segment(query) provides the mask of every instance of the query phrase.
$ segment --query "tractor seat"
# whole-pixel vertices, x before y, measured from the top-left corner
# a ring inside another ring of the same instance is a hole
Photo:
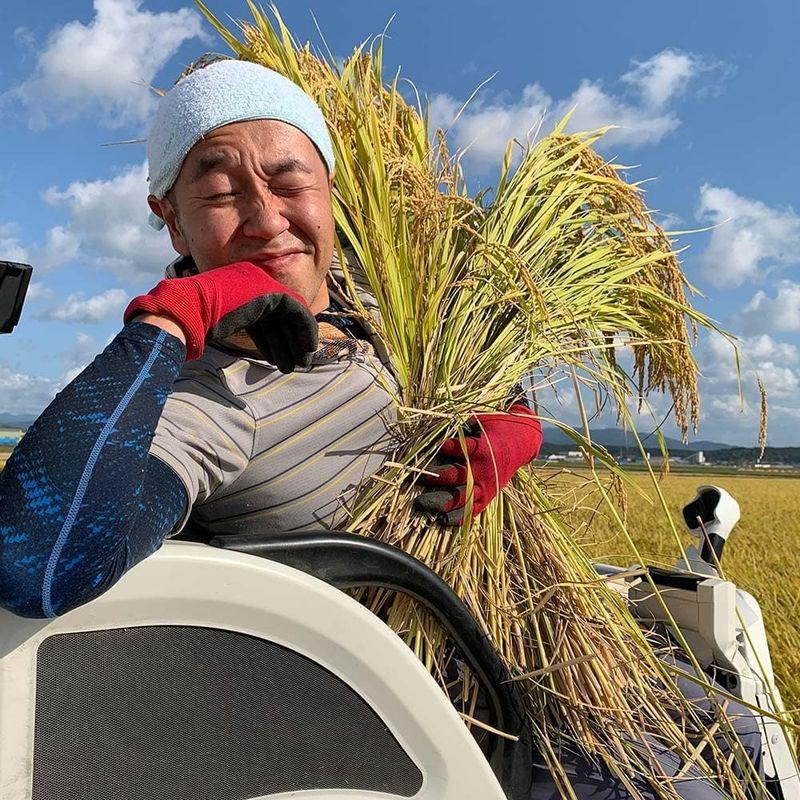
[[[346,571],[344,550],[325,545],[325,535],[293,537],[289,544],[273,537],[221,537],[214,546],[170,540],[98,599],[50,621],[25,619],[0,609],[0,797],[7,800],[250,800],[261,798],[475,800],[522,799],[530,783],[530,741],[514,684],[502,684],[502,666],[473,621],[474,629],[440,597],[443,581],[420,590],[419,577],[427,568],[401,553],[406,576],[390,577],[393,548],[356,537],[343,547],[360,548],[362,568]],[[518,745],[502,739],[488,762],[444,693],[406,645],[382,622],[337,587],[354,582],[364,585],[404,584],[427,605],[440,602],[439,616],[457,616],[449,626],[475,672],[496,684],[489,697],[499,724],[522,734]]]

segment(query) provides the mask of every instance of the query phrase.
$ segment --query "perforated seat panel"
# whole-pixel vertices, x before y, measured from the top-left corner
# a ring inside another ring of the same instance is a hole
[[[225,630],[185,626],[149,626],[53,635],[44,641],[38,651],[32,800],[240,800],[291,791],[340,788],[381,791],[401,797],[412,797],[422,787],[422,774],[370,706],[337,676],[300,654],[259,638]]]

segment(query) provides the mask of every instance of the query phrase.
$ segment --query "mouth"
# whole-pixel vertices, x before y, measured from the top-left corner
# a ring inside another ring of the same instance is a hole
[[[279,270],[292,266],[298,257],[303,255],[302,251],[290,251],[285,253],[279,253],[272,255],[255,257],[248,260],[268,272]]]

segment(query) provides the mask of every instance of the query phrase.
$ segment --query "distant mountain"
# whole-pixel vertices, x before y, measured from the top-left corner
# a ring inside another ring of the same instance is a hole
[[[615,428],[590,429],[592,441],[607,448],[638,451],[636,441],[630,432]],[[685,444],[671,437],[665,437],[668,449],[676,454],[680,452],[696,452],[701,450],[705,452],[735,449],[743,449],[736,445],[725,444],[706,440],[699,440]],[[544,435],[544,442],[548,447],[549,453],[576,446],[571,439],[555,427],[545,426]],[[0,412],[0,427],[9,427],[26,429],[33,424],[34,418],[27,415],[4,414]],[[651,452],[658,449],[657,435],[652,434],[644,442],[645,449]]]
[[[24,415],[4,414],[0,413],[0,427],[20,428],[25,430],[33,424],[34,419],[28,415]]]
[[[706,459],[714,463],[721,463],[742,466],[753,465],[757,463],[764,465],[777,465],[800,466],[800,447],[766,447],[762,457],[759,448],[740,448],[728,448],[721,452],[705,452]]]
[[[707,440],[698,440],[693,442],[689,442],[688,445],[681,445],[683,448],[695,451],[706,451],[736,449],[742,449],[740,445],[723,444]]]
[[[636,441],[631,432],[615,428],[602,428],[598,429],[590,429],[591,440],[607,448],[623,448],[631,450],[638,449]],[[699,440],[685,444],[679,440],[669,437],[664,437],[669,451],[686,451],[690,452],[732,449],[738,446],[703,440]],[[574,444],[573,440],[557,428],[547,426],[544,431],[544,441],[554,447],[562,447]],[[656,434],[645,437],[647,432],[639,432],[645,449],[651,451],[658,448],[658,439]]]

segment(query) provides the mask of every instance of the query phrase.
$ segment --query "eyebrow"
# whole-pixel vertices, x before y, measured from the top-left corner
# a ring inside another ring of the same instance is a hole
[[[207,174],[220,166],[233,163],[234,159],[230,153],[225,151],[211,152],[200,155],[191,176],[190,183],[195,183]],[[288,173],[295,172],[306,174],[313,174],[311,170],[299,159],[292,157],[288,157],[270,165],[265,171],[272,177]]]

